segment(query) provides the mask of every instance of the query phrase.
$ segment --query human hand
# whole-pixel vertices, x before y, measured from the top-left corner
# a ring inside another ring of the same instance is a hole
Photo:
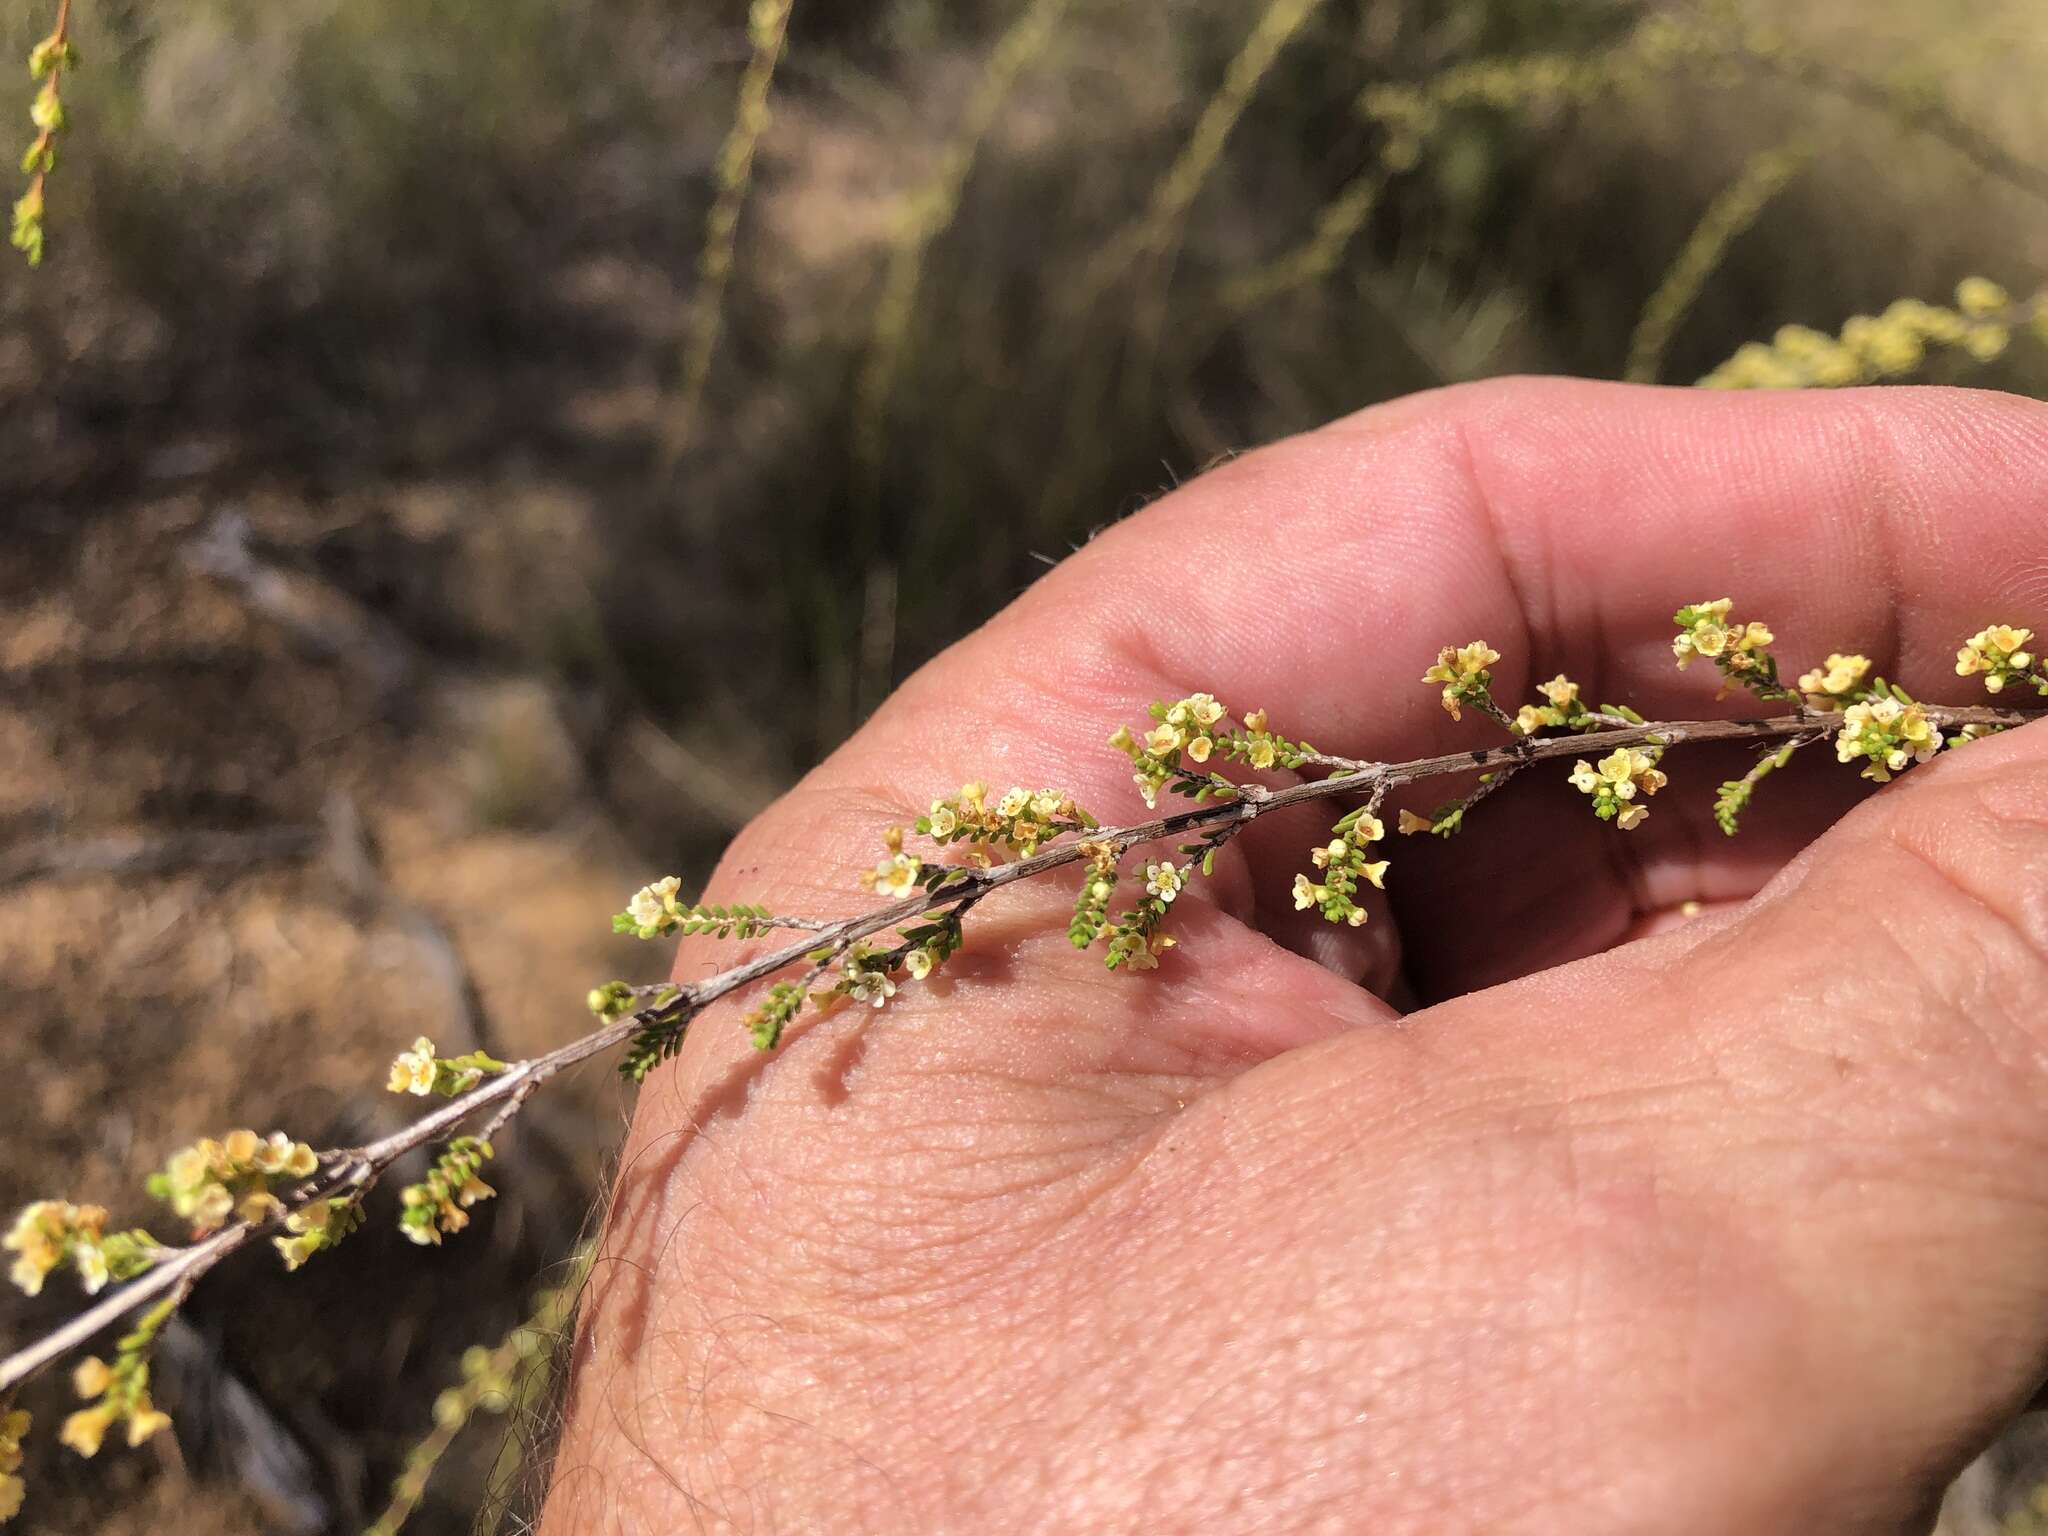
[[[1802,759],[1767,786],[1733,842],[1711,823],[1712,748],[1673,751],[1673,785],[1638,832],[1598,824],[1556,771],[1490,799],[1454,842],[1394,842],[1388,892],[1363,930],[1335,930],[1293,910],[1288,887],[1333,812],[1300,810],[1258,821],[1172,910],[1183,946],[1145,976],[1114,975],[1065,940],[1070,881],[1012,886],[975,911],[966,949],[927,985],[796,1028],[773,1058],[753,1053],[729,1003],[696,1020],[681,1059],[643,1090],[586,1311],[545,1530],[1706,1532],[1905,1531],[2043,1376],[2048,1324],[2048,728],[2032,726],[1925,765],[1825,830],[1862,792],[1850,768]],[[1061,788],[1111,822],[1136,816],[1127,765],[1102,739],[1151,700],[1203,688],[1331,751],[1388,761],[1490,743],[1484,723],[1452,724],[1417,678],[1442,644],[1489,639],[1502,699],[1559,670],[1656,718],[1711,715],[1706,681],[1671,668],[1670,611],[1729,594],[1797,660],[1855,648],[1923,694],[1964,698],[1953,649],[1987,621],[2048,619],[2048,408],[1938,389],[1748,398],[1520,380],[1407,399],[1233,462],[1106,533],[904,686],[864,730],[738,838],[708,894],[824,917],[856,913],[881,832],[967,779]],[[677,974],[705,974],[732,957],[692,942]]]

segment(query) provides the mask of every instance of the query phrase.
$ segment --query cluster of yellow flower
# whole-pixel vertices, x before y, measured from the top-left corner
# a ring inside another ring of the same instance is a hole
[[[1155,723],[1141,738],[1122,725],[1109,737],[1109,745],[1131,757],[1134,781],[1149,808],[1156,808],[1158,793],[1174,781],[1208,782],[1208,775],[1187,766],[1207,763],[1220,743],[1215,728],[1226,715],[1225,707],[1210,694],[1197,692],[1169,705],[1155,702],[1149,710]]]
[[[1537,685],[1537,691],[1545,701],[1542,705],[1522,705],[1515,716],[1513,727],[1518,734],[1531,735],[1544,728],[1574,727],[1590,712],[1580,698],[1580,686],[1560,672],[1554,679]]]
[[[22,1441],[31,1427],[32,1417],[26,1410],[0,1408],[0,1524],[10,1520],[19,1513],[25,1496],[26,1484],[19,1474],[23,1461]]]
[[[190,1221],[195,1234],[216,1230],[232,1216],[251,1221],[268,1220],[281,1206],[271,1190],[310,1178],[319,1168],[314,1149],[278,1131],[265,1138],[243,1128],[221,1139],[203,1138],[171,1155],[164,1170],[149,1179],[150,1194],[169,1203],[177,1215]]]
[[[316,1254],[336,1245],[362,1225],[363,1215],[360,1200],[343,1197],[330,1197],[309,1202],[290,1213],[285,1220],[286,1234],[271,1239],[288,1271],[296,1270]]]
[[[1903,696],[1895,687],[1892,693],[1848,705],[1835,740],[1839,762],[1865,761],[1861,776],[1882,783],[1911,762],[1925,762],[1943,746],[1944,735],[1927,720],[1922,705]]]
[[[1880,316],[1856,315],[1846,322],[1838,338],[1803,326],[1781,327],[1770,343],[1748,343],[1699,383],[1712,388],[1767,388],[1840,387],[1902,376],[1921,367],[1931,346],[1958,349],[1980,363],[1997,359],[2009,344],[2014,326],[2029,322],[2048,341],[2048,293],[2019,305],[1997,284],[1978,276],[1959,283],[1954,309],[1905,298],[1892,304]]]
[[[1727,674],[1745,682],[1761,676],[1770,664],[1767,648],[1775,638],[1771,630],[1761,622],[1730,622],[1732,598],[1688,605],[1673,616],[1679,632],[1671,644],[1679,669],[1684,670],[1695,657],[1708,659]]]
[[[451,1139],[424,1180],[401,1191],[400,1229],[409,1240],[420,1245],[439,1244],[443,1235],[459,1232],[469,1224],[468,1208],[495,1195],[495,1190],[478,1177],[481,1165],[493,1155],[490,1143],[477,1137],[464,1136]]]
[[[1006,851],[1015,856],[1030,857],[1042,844],[1062,834],[1096,828],[1098,822],[1062,791],[1047,789],[1032,791],[1014,786],[995,799],[986,785],[977,782],[963,785],[955,798],[934,799],[927,814],[916,822],[916,830],[942,845],[966,843],[975,862],[986,865],[992,852]],[[907,860],[909,875],[905,877],[898,832],[891,859],[878,866],[875,874],[902,887],[892,893],[906,896],[916,883],[916,860]]]
[[[133,1449],[170,1424],[169,1416],[154,1406],[149,1394],[149,1350],[164,1321],[175,1311],[176,1300],[169,1300],[152,1309],[117,1345],[115,1360],[110,1364],[96,1356],[87,1356],[76,1366],[73,1376],[74,1390],[90,1404],[68,1415],[60,1430],[59,1441],[87,1459],[97,1454],[109,1429],[125,1422],[127,1444]]]
[[[444,1097],[454,1097],[473,1089],[485,1076],[506,1070],[507,1064],[478,1051],[451,1058],[438,1057],[432,1039],[422,1036],[416,1039],[411,1049],[400,1053],[392,1062],[387,1083],[388,1091],[418,1095],[438,1094]]]
[[[1828,712],[1839,710],[1864,690],[1864,683],[1871,666],[1869,658],[1856,654],[1831,653],[1823,666],[1812,669],[1800,676],[1798,686],[1807,706],[1816,710]]]
[[[1314,749],[1305,742],[1294,742],[1272,732],[1266,710],[1258,709],[1247,713],[1243,718],[1243,730],[1225,733],[1219,740],[1225,755],[1256,770],[1267,770],[1276,768],[1297,769],[1314,756]]]
[[[60,1200],[37,1200],[22,1210],[1,1246],[18,1254],[9,1273],[14,1284],[30,1297],[40,1293],[47,1275],[69,1259],[87,1293],[96,1293],[107,1283],[113,1268],[108,1256],[107,1211],[98,1205],[76,1205]]]
[[[1476,641],[1462,647],[1443,647],[1436,662],[1422,675],[1423,683],[1442,683],[1442,706],[1454,720],[1462,719],[1462,706],[1471,704],[1494,717],[1505,719],[1505,715],[1491,699],[1491,665],[1500,660],[1500,654],[1483,641]]]
[[[1619,747],[1595,764],[1580,758],[1574,765],[1570,783],[1592,798],[1594,814],[1603,820],[1615,820],[1623,830],[1633,830],[1650,814],[1641,801],[1659,791],[1669,780],[1656,765],[1661,754],[1653,749]]]
[[[2042,695],[2048,695],[2048,671],[2040,670],[2038,656],[2026,649],[2033,636],[2032,630],[2005,625],[1988,626],[1971,638],[1957,653],[1956,673],[1960,676],[1982,675],[1987,692],[1998,694],[2012,681],[2032,681]]]
[[[1296,874],[1292,893],[1296,910],[1317,909],[1326,920],[1360,927],[1367,919],[1366,909],[1355,901],[1360,881],[1382,890],[1389,861],[1368,859],[1367,847],[1385,837],[1385,827],[1378,817],[1362,809],[1347,814],[1333,827],[1334,838],[1310,852],[1311,861],[1326,874],[1321,882],[1312,881],[1304,874]]]
[[[1156,808],[1158,794],[1168,787],[1199,800],[1235,794],[1235,786],[1206,766],[1217,757],[1245,764],[1254,770],[1295,769],[1315,759],[1315,749],[1307,743],[1292,741],[1272,731],[1266,711],[1258,709],[1244,715],[1241,730],[1224,727],[1227,708],[1211,694],[1200,691],[1169,704],[1155,701],[1149,712],[1155,724],[1141,736],[1122,726],[1109,737],[1109,745],[1131,757],[1134,779],[1149,808]]]

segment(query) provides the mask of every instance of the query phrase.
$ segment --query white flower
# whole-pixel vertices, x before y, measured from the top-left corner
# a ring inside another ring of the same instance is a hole
[[[923,980],[930,974],[934,963],[932,954],[928,948],[918,948],[910,951],[904,962],[905,968],[910,977],[915,980]]]
[[[899,852],[877,863],[866,883],[880,894],[900,898],[908,895],[916,888],[922,865],[920,860]]]
[[[1065,803],[1065,797],[1053,790],[1041,790],[1032,797],[1030,807],[1032,814],[1040,820],[1050,822],[1060,813]]]
[[[1197,693],[1189,696],[1184,702],[1187,712],[1199,725],[1206,727],[1214,725],[1225,713],[1225,707],[1208,693]]]
[[[1326,889],[1322,886],[1309,881],[1305,875],[1296,874],[1293,890],[1293,895],[1296,910],[1304,910],[1320,905],[1327,895]]]
[[[679,877],[669,876],[636,892],[627,908],[628,915],[646,937],[662,931],[666,919],[677,912],[676,896],[680,886]]]
[[[422,1036],[417,1038],[411,1050],[399,1054],[392,1063],[387,1087],[390,1092],[405,1092],[422,1096],[432,1093],[436,1079],[435,1048],[429,1037]]]
[[[882,972],[864,970],[848,974],[848,995],[858,1002],[867,1002],[879,1010],[897,991],[894,981]]]
[[[1618,826],[1624,830],[1632,830],[1648,817],[1649,812],[1647,807],[1636,803],[1625,805],[1616,818]]]
[[[1145,749],[1154,756],[1162,757],[1176,750],[1182,745],[1185,738],[1182,732],[1171,724],[1161,724],[1148,732],[1144,740]]]
[[[951,835],[958,828],[958,817],[953,808],[944,800],[936,800],[932,803],[929,815],[930,835],[941,840]]]
[[[1185,885],[1185,873],[1175,867],[1171,861],[1146,865],[1146,892],[1170,905]]]
[[[106,1285],[109,1275],[106,1257],[102,1245],[81,1238],[73,1246],[72,1257],[84,1289],[89,1294],[95,1294]]]
[[[1013,819],[1022,814],[1028,809],[1031,799],[1030,793],[1021,788],[1013,787],[1007,791],[997,805],[997,814],[1006,819]]]
[[[1214,739],[1206,735],[1196,735],[1187,744],[1187,755],[1191,761],[1198,763],[1206,762],[1211,755]]]

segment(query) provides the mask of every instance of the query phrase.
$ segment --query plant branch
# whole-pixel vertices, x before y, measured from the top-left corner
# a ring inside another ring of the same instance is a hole
[[[1520,738],[1502,747],[1453,752],[1396,764],[1321,757],[1341,771],[1279,789],[1243,783],[1233,798],[1117,828],[1104,828],[1012,863],[985,868],[960,867],[934,889],[840,921],[796,920],[807,935],[698,982],[663,984],[664,999],[548,1052],[519,1062],[394,1133],[364,1146],[321,1154],[321,1172],[282,1199],[282,1209],[264,1222],[238,1221],[187,1247],[172,1249],[155,1268],[109,1294],[68,1322],[0,1362],[0,1395],[31,1377],[132,1312],[191,1284],[251,1239],[282,1229],[285,1216],[319,1199],[359,1197],[405,1155],[451,1134],[485,1113],[484,1135],[498,1132],[543,1084],[569,1068],[618,1048],[650,1026],[683,1027],[710,1005],[827,947],[838,956],[860,939],[949,907],[957,917],[994,891],[1088,858],[1083,845],[1109,844],[1120,854],[1142,845],[1195,833],[1229,836],[1265,814],[1319,800],[1362,794],[1375,803],[1389,790],[1409,783],[1475,772],[1499,774],[1493,785],[1535,763],[1582,756],[1594,741],[1604,750],[1637,745],[1671,746],[1717,741],[1823,740],[1840,729],[1842,716],[1801,711],[1776,717],[1744,720],[1633,723],[1593,734]],[[1995,708],[1923,706],[1928,722],[1947,731],[1970,725],[2013,728],[2035,718],[2022,711]]]

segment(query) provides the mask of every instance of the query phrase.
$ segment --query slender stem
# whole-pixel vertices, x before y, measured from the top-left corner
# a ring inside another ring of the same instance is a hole
[[[1493,787],[1531,764],[1583,755],[1590,744],[1585,736],[1522,737],[1505,746],[1444,754],[1403,763],[1319,759],[1346,766],[1329,777],[1274,790],[1255,784],[1240,785],[1237,797],[1118,828],[1105,828],[1008,865],[959,869],[939,888],[839,921],[800,920],[808,935],[698,982],[665,984],[669,997],[539,1056],[514,1063],[476,1088],[379,1141],[322,1155],[323,1172],[284,1199],[281,1210],[263,1222],[236,1222],[188,1247],[175,1249],[151,1271],[110,1293],[68,1322],[0,1362],[0,1395],[29,1378],[130,1313],[190,1284],[252,1238],[281,1228],[286,1215],[318,1199],[362,1194],[404,1154],[443,1138],[486,1110],[485,1136],[500,1130],[544,1082],[573,1066],[617,1048],[650,1026],[682,1027],[708,1006],[829,946],[836,957],[860,939],[945,907],[960,916],[995,890],[1085,859],[1082,843],[1128,849],[1192,833],[1233,834],[1261,816],[1289,807],[1347,795],[1366,795],[1375,807],[1388,790],[1408,783],[1473,772],[1497,772]],[[1592,736],[1602,749],[1646,744],[1666,746],[1716,741],[1822,740],[1840,730],[1842,716],[1803,712],[1752,720],[1628,723]],[[2012,727],[2036,718],[2018,710],[1922,705],[1929,723],[1946,730],[1969,725]]]

